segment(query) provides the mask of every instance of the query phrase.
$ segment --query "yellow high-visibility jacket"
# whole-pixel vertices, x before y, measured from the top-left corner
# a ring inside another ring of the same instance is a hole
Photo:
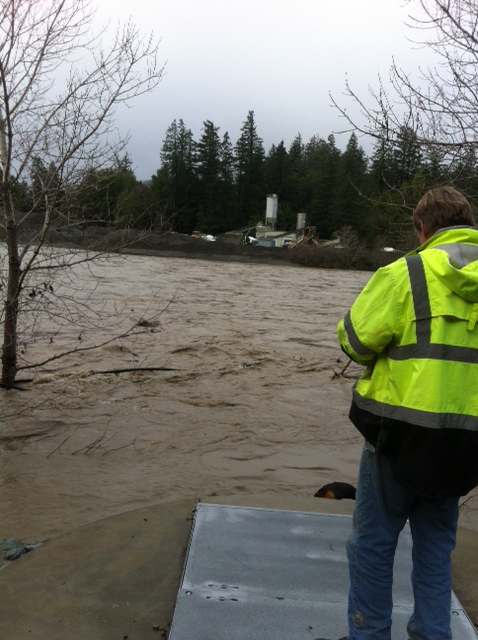
[[[478,230],[470,227],[451,227],[441,230],[415,251],[376,272],[356,300],[344,319],[338,324],[338,335],[342,348],[349,357],[368,367],[354,387],[350,417],[356,426],[377,449],[389,459],[396,480],[422,497],[433,498],[465,494],[478,484]]]

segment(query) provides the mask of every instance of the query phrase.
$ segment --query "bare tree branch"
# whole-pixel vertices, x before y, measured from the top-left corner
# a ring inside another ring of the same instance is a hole
[[[3,314],[2,385],[13,386],[18,368],[18,316],[31,307],[30,301],[37,296],[51,305],[54,296],[48,279],[54,267],[71,268],[78,260],[51,263],[51,252],[45,251],[45,244],[53,224],[58,220],[69,221],[72,214],[72,196],[86,175],[112,162],[124,148],[127,138],[115,131],[115,116],[118,105],[129,106],[137,97],[154,90],[162,79],[163,69],[157,62],[159,42],[155,42],[152,35],[144,38],[131,21],[118,28],[110,39],[106,29],[93,32],[95,13],[89,0],[4,0],[0,5],[0,157],[2,176],[3,225],[7,247],[7,273]],[[13,197],[13,185],[22,181],[30,186],[31,198],[30,207],[19,216]],[[20,242],[19,225],[40,218],[35,232]],[[118,338],[133,334],[139,328],[134,325],[127,330],[120,332]],[[47,279],[39,284],[37,274],[42,268],[47,272]],[[67,349],[42,363],[51,362],[69,354]],[[71,349],[70,353],[91,350],[92,346]],[[35,367],[33,363],[21,368]]]
[[[455,2],[440,0],[410,0],[408,4],[414,15],[410,16],[408,24],[413,33],[412,40],[418,48],[425,48],[435,54],[436,63],[426,68],[419,67],[414,73],[407,72],[400,67],[397,61],[393,60],[387,82],[379,76],[377,88],[369,87],[368,95],[359,95],[347,80],[345,84],[345,97],[359,107],[359,116],[352,117],[341,100],[331,97],[332,103],[347,123],[349,130],[358,131],[379,140],[394,140],[401,127],[407,126],[415,132],[418,144],[442,154],[450,163],[459,161],[463,154],[476,151],[478,143],[478,112],[476,108],[478,97],[478,7],[476,0],[462,0]]]

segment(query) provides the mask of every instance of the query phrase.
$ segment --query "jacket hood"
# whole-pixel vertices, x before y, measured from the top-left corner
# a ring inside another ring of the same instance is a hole
[[[478,303],[478,229],[471,227],[459,226],[439,230],[413,253],[419,253],[438,279],[449,289],[462,298],[473,303]]]

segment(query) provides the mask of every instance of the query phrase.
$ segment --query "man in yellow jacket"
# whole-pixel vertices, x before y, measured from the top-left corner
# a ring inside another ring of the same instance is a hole
[[[441,187],[425,194],[416,207],[413,220],[421,245],[416,251],[377,271],[372,277],[338,327],[339,341],[346,354],[355,361],[368,367],[354,387],[350,419],[366,439],[360,467],[352,533],[347,546],[350,576],[349,609],[349,640],[389,640],[391,627],[393,560],[399,534],[409,518],[413,540],[413,569],[412,578],[415,606],[408,624],[408,635],[411,640],[451,640],[450,621],[451,576],[450,555],[455,545],[459,498],[478,485],[478,235],[470,205],[463,195],[451,187]]]

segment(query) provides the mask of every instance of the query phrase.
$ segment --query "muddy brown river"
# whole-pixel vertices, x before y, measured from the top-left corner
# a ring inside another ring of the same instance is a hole
[[[22,357],[31,362],[74,348],[78,350],[67,358],[52,361],[39,372],[21,371],[22,390],[0,392],[3,418],[0,471],[2,512],[0,536],[30,541],[48,539],[98,519],[147,505],[180,499],[244,493],[312,496],[319,487],[332,480],[355,483],[362,439],[347,419],[352,384],[362,369],[354,364],[341,373],[347,362],[336,341],[336,325],[368,279],[370,273],[311,269],[295,266],[152,257],[112,255],[98,264],[72,266],[68,275],[52,284],[56,295],[62,293],[63,303],[56,314],[42,317],[29,326],[35,340],[21,339]],[[478,531],[478,491],[462,499],[461,525]],[[135,324],[144,331],[139,335],[106,342]],[[72,312],[72,299],[81,300],[82,310]],[[70,313],[73,327],[63,320]],[[102,343],[95,351],[88,347]]]

